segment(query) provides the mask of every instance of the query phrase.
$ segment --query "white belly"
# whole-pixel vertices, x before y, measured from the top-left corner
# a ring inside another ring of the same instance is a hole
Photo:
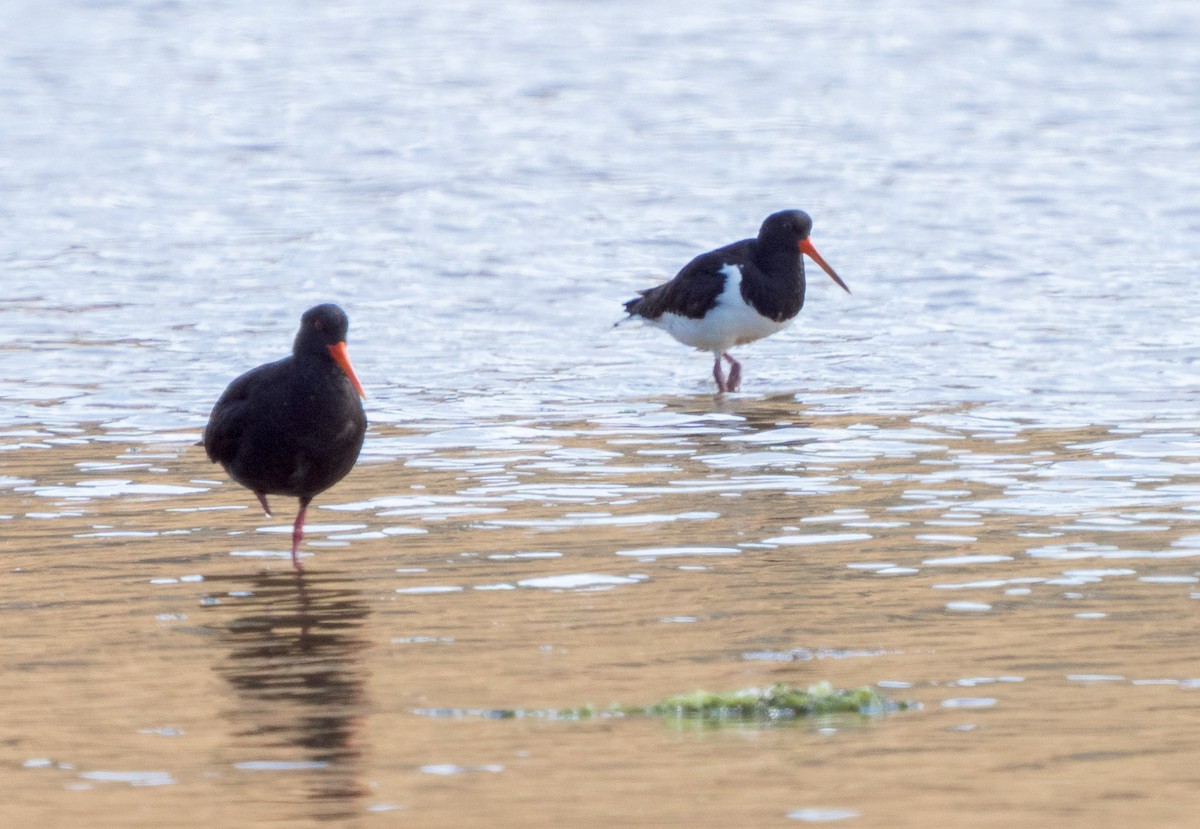
[[[677,340],[695,348],[719,354],[734,346],[751,342],[778,332],[790,326],[795,318],[778,322],[763,316],[744,300],[741,294],[741,273],[736,266],[728,265],[721,270],[727,277],[725,288],[719,296],[715,305],[703,318],[695,319],[671,313],[664,313],[660,320],[647,321],[664,330]]]

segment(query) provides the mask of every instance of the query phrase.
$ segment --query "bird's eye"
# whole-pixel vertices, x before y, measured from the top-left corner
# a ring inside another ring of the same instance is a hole
[[[315,330],[323,330],[323,325],[321,320],[314,320],[314,326]]]

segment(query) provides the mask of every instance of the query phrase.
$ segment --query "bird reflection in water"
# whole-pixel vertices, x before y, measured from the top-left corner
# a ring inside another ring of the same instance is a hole
[[[363,653],[368,641],[359,634],[370,610],[352,587],[327,576],[317,579],[300,574],[263,573],[245,593],[235,591],[213,608],[239,611],[223,628],[231,651],[226,662],[216,669],[237,692],[238,707],[229,714],[236,726],[236,768],[267,773],[276,778],[281,773],[303,788],[309,817],[332,821],[362,813],[360,800],[368,793],[361,779],[359,735],[365,703]]]

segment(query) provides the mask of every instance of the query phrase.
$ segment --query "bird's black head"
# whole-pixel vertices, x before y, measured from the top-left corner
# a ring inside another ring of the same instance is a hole
[[[296,359],[301,361],[330,360],[343,372],[360,396],[364,395],[363,388],[354,371],[348,356],[345,342],[348,330],[348,317],[340,307],[334,304],[322,304],[309,309],[302,317],[300,329],[294,342],[293,352]]]
[[[765,219],[760,229],[758,237],[761,242],[769,239],[780,242],[789,242],[793,247],[800,241],[809,237],[812,227],[812,218],[802,210],[786,210],[773,213]]]
[[[295,345],[296,350],[309,349],[324,352],[326,347],[346,340],[348,329],[348,317],[340,307],[334,304],[327,303],[315,306],[303,314]]]
[[[759,231],[758,242],[761,250],[772,252],[765,255],[781,255],[786,249],[788,257],[797,257],[801,254],[809,255],[842,289],[849,293],[849,288],[833,269],[820,255],[809,238],[812,226],[811,216],[800,210],[788,210],[773,213],[765,219]]]

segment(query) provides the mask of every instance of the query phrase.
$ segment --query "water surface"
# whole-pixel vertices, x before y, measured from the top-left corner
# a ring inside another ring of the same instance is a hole
[[[610,826],[763,826],[829,821],[852,826],[1181,826],[1197,811],[1194,695],[1200,567],[1195,263],[1200,14],[1188,3],[762,5],[750,16],[737,4],[452,3],[393,9],[350,0],[322,4],[12,3],[4,11],[0,147],[0,541],[8,575],[0,581],[3,815],[14,825],[231,825]],[[331,299],[346,307],[372,425],[359,466],[311,511],[303,580],[290,571],[291,501],[269,518],[195,446],[213,400],[236,373],[285,352],[304,308]],[[766,213],[794,205],[814,215],[816,245],[855,291],[848,297],[817,272],[796,328],[743,350],[745,394],[714,397],[707,357],[633,324],[613,329],[622,300],[672,274],[695,253],[752,233]],[[677,692],[819,681],[874,686],[920,707],[883,717],[713,729],[631,718],[573,721],[535,715],[564,707],[649,703]]]

